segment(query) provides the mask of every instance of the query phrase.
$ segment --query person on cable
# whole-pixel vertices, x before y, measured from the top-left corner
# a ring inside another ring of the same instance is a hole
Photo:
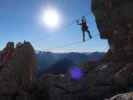
[[[89,36],[90,39],[92,39],[92,37],[89,30],[88,29],[87,21],[86,20],[85,16],[83,16],[81,20],[81,21],[80,23],[78,19],[77,22],[77,24],[81,26],[81,28],[83,35],[83,42],[85,42],[85,32],[87,32]]]

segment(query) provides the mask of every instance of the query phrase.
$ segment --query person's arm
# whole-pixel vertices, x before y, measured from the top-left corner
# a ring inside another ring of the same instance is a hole
[[[77,22],[77,25],[81,25],[83,24],[79,23],[79,20],[75,21]]]

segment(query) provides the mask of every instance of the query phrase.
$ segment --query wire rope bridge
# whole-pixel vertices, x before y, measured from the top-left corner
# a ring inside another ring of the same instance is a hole
[[[47,48],[44,50],[48,50],[46,51],[53,49],[61,49],[67,47],[76,45],[85,43],[83,42],[79,40],[80,41],[76,41],[62,45],[51,48]],[[87,42],[91,39],[86,39],[86,43]],[[98,36],[98,34],[94,35],[97,36]]]
[[[83,44],[85,42],[83,39],[83,43],[80,39],[79,41],[76,41],[68,43],[62,45],[49,48],[45,48],[46,51],[53,50],[51,49],[56,50],[54,49],[58,50],[66,47],[73,46],[79,44]],[[85,23],[85,26],[87,26],[86,19],[85,22],[86,23],[82,22],[83,21],[85,20],[82,20],[81,18],[81,22],[80,24],[79,21],[77,21],[78,23],[76,24],[81,25],[81,30],[84,26]],[[64,26],[65,28],[66,29],[71,26],[75,23],[75,20],[72,20],[71,22]],[[85,38],[85,33],[86,32],[87,32],[88,32],[88,26],[87,29],[81,31],[83,32],[83,38]],[[93,38],[95,38],[99,36],[99,34],[95,34],[94,36],[93,34]],[[86,39],[86,42],[87,42],[92,39]],[[107,47],[103,49],[104,50],[108,49],[107,48]],[[85,14],[87,17],[88,14],[89,13]],[[80,19],[79,17],[78,19]],[[83,15],[83,17],[84,17],[84,16]],[[83,25],[82,26],[82,24],[83,24]],[[83,31],[86,31],[84,32]],[[89,33],[89,34],[90,34],[91,33]]]

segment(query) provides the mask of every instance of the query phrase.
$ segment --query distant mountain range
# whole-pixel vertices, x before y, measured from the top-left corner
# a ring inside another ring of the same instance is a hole
[[[84,63],[90,61],[97,61],[101,59],[105,54],[104,52],[100,52],[86,53],[73,53],[75,52],[67,53],[58,53],[46,52],[42,52],[40,51],[36,53],[37,57],[38,65],[38,76],[40,77],[42,74],[47,73],[64,73],[72,66]]]

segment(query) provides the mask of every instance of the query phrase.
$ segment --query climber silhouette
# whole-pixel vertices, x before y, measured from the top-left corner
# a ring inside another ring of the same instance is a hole
[[[88,31],[88,27],[85,16],[84,15],[79,23],[79,20],[77,20],[77,24],[81,26],[81,28],[83,35],[83,42],[85,42],[85,32],[87,32],[89,36],[90,39],[92,39],[92,37],[89,30]]]

